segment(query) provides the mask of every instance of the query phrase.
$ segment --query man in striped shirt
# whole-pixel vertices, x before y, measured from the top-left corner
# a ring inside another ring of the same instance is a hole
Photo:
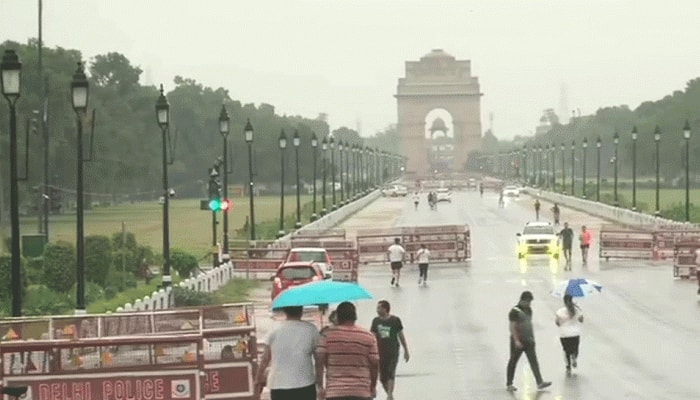
[[[317,390],[320,399],[333,400],[368,400],[375,397],[378,374],[379,355],[375,336],[367,330],[355,325],[357,317],[355,306],[349,302],[343,302],[336,308],[338,325],[332,329],[328,330],[325,337],[321,337],[316,352],[316,362]],[[325,390],[324,387],[324,370],[325,374]]]

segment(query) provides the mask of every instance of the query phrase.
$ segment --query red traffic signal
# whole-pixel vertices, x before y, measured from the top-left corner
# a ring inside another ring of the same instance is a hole
[[[221,201],[220,206],[221,211],[226,211],[230,210],[233,206],[233,204],[230,199],[225,199]]]

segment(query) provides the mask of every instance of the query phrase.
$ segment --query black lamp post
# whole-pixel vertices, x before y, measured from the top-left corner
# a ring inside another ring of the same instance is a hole
[[[561,179],[562,177],[561,190],[562,194],[564,194],[566,189],[566,182],[565,177],[566,179],[565,168],[565,147],[564,143],[560,143],[561,157]]]
[[[619,208],[618,187],[618,153],[619,135],[617,131],[615,131],[613,136],[614,150],[614,206]]]
[[[20,248],[19,211],[18,189],[17,148],[16,102],[20,96],[21,78],[21,64],[15,50],[5,50],[0,66],[2,93],[9,103],[10,119],[10,194],[11,228],[11,280],[12,302],[12,317],[18,317],[22,315]]]
[[[556,191],[556,148],[555,144],[551,144],[550,146],[551,168],[551,187],[552,191]]]
[[[359,151],[359,147],[357,144],[353,144],[352,148],[353,156],[353,197],[352,195],[353,200],[357,197],[360,191],[360,180],[358,175],[359,169],[359,162],[360,156]]]
[[[536,151],[538,159],[538,172],[536,182],[538,187],[541,187],[542,183],[542,149],[541,145],[537,145],[536,147]]]
[[[632,141],[632,210],[636,212],[636,145],[638,132],[636,127],[634,125],[631,133]]]
[[[571,195],[575,197],[575,140],[572,140],[571,147]]]
[[[350,203],[351,199],[351,188],[350,181],[350,153],[353,151],[347,141],[344,143],[345,151],[345,162],[346,174],[345,178],[346,186],[345,195],[346,203]]]
[[[661,132],[659,126],[657,125],[654,131],[655,150],[656,158],[656,176],[655,199],[655,216],[660,217],[660,163],[659,152],[660,136]]]
[[[344,174],[343,165],[343,160],[344,144],[342,140],[338,141],[339,159],[339,172],[340,170],[339,180],[341,185],[340,192],[340,204],[341,206],[345,205],[345,196],[346,184],[343,178],[343,172]]]
[[[599,202],[600,200],[600,195],[601,173],[601,156],[602,140],[600,136],[598,136],[596,142],[597,160],[597,164],[596,187],[596,201]]]
[[[155,106],[157,120],[158,124],[161,129],[162,139],[162,173],[163,195],[164,199],[163,206],[163,256],[164,260],[162,284],[164,288],[171,284],[170,266],[169,223],[169,202],[167,160],[167,138],[169,126],[169,105],[164,93],[162,83],[160,86],[160,94]]]
[[[247,119],[244,129],[244,134],[248,149],[248,158],[249,180],[249,185],[248,190],[249,196],[250,218],[250,240],[254,241],[256,237],[255,232],[254,193],[253,165],[252,158],[252,147],[254,131],[249,119]]]
[[[223,197],[222,201],[228,201],[228,178],[227,180],[228,172],[228,144],[229,126],[230,120],[226,109],[224,105],[222,105],[219,117],[219,131],[223,138],[223,174],[222,185]],[[228,209],[222,209],[223,217],[223,254],[228,254],[229,245],[228,228]]]
[[[72,100],[72,106],[76,114],[77,132],[77,182],[76,191],[77,233],[76,245],[77,255],[77,299],[75,315],[85,314],[86,310],[85,299],[85,277],[84,230],[83,213],[84,209],[83,164],[82,126],[84,117],[86,113],[89,93],[89,85],[83,69],[82,63],[78,62],[78,67],[74,73],[71,84]]]
[[[337,208],[336,197],[336,176],[335,153],[335,141],[333,136],[331,136],[329,141],[329,145],[331,157],[331,182],[332,186],[331,190],[332,192],[332,209],[334,212]]]
[[[690,211],[689,206],[690,204],[689,193],[689,142],[691,135],[691,131],[688,119],[686,120],[683,129],[683,137],[685,141],[685,221],[688,222],[690,221]]]
[[[522,178],[525,182],[526,186],[529,182],[528,181],[528,168],[527,170],[528,153],[527,144],[523,144],[522,155]]]
[[[279,225],[278,238],[279,238],[285,235],[284,220],[284,196],[285,174],[285,151],[287,144],[286,136],[284,130],[281,130],[281,133],[279,137],[279,147],[281,151],[281,158],[280,156],[281,164],[280,203],[280,212]]]
[[[316,202],[317,194],[317,190],[316,179],[317,175],[316,171],[317,167],[317,152],[318,140],[316,134],[312,131],[311,144],[313,155],[313,183],[312,181],[313,189],[313,208],[311,218],[311,222],[315,221],[318,217],[316,212],[317,208],[317,200]]]
[[[588,141],[586,137],[584,137],[582,145],[582,164],[583,162],[582,169],[582,179],[583,183],[582,194],[582,198],[586,199],[586,182],[587,168],[586,164],[587,160],[587,153]]]
[[[298,229],[302,227],[301,220],[300,193],[300,187],[299,164],[299,155],[300,137],[297,129],[295,132],[293,138],[293,145],[295,149],[295,159],[296,181],[296,215],[297,219],[295,225],[295,229]]]
[[[322,187],[322,205],[321,216],[325,216],[327,214],[326,199],[326,193],[327,171],[327,159],[328,141],[327,137],[324,137],[321,143],[322,157],[323,163],[322,168],[323,172],[322,179],[323,180]]]

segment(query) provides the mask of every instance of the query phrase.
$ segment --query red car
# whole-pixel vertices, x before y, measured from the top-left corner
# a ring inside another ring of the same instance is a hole
[[[285,263],[279,266],[273,280],[271,295],[273,301],[279,293],[290,287],[296,286],[310,282],[319,281],[324,279],[324,275],[320,268],[313,262],[291,262]]]

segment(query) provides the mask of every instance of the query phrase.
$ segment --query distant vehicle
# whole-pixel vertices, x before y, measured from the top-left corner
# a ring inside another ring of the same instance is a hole
[[[525,224],[522,233],[517,233],[518,242],[517,249],[518,258],[521,259],[529,255],[541,254],[551,256],[558,260],[560,252],[558,237],[552,224],[548,222],[529,222]]]
[[[271,296],[273,300],[283,291],[289,288],[311,282],[323,280],[323,274],[318,266],[311,262],[291,262],[289,263],[284,263],[279,266],[273,280]]]
[[[400,185],[393,185],[391,186],[386,188],[382,190],[382,194],[385,196],[390,197],[400,197],[398,196],[404,197],[408,195],[408,189],[406,186]]]
[[[513,185],[509,185],[504,187],[502,192],[505,197],[519,197],[520,193],[520,189],[517,186]]]
[[[467,188],[476,190],[478,187],[478,185],[476,179],[472,178],[469,178],[467,184]]]
[[[451,203],[451,193],[449,189],[447,188],[439,188],[437,189],[436,190],[436,198],[437,202],[446,201]]]
[[[333,268],[331,260],[327,252],[324,248],[308,247],[299,247],[290,249],[286,258],[285,263],[296,262],[310,262],[315,264],[322,271],[324,279],[332,279],[333,275]]]

